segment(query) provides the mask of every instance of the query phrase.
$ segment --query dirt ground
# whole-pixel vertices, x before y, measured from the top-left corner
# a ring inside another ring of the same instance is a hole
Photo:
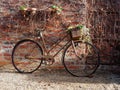
[[[38,70],[35,72],[31,74],[21,74],[16,72],[16,70],[9,68],[10,69],[6,68],[8,69],[0,69],[0,90],[120,90],[120,75],[118,74],[114,74],[110,71],[102,69],[98,69],[96,73],[91,78],[85,77],[76,77],[72,76],[64,70],[63,69],[55,70],[51,70],[51,71],[47,69]]]

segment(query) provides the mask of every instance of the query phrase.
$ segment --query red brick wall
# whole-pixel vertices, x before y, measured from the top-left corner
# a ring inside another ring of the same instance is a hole
[[[87,19],[89,23],[89,27],[91,28],[92,37],[94,41],[96,46],[99,48],[101,55],[101,62],[103,62],[105,64],[107,61],[108,63],[107,62],[108,65],[111,61],[110,60],[111,55],[110,57],[109,55],[114,52],[112,52],[113,49],[120,53],[120,50],[116,47],[120,47],[120,14],[119,10],[120,6],[120,1],[118,0],[96,0],[92,1],[88,1],[88,15]],[[113,62],[117,60],[117,62],[119,62],[119,58],[116,58],[114,56],[113,61]]]
[[[16,42],[20,40],[21,39],[28,38],[28,36],[31,32],[32,29],[33,31],[33,26],[31,26],[23,20],[23,19],[19,14],[19,7],[23,5],[25,5],[29,7],[34,7],[40,9],[46,7],[47,7],[52,4],[58,4],[62,6],[65,10],[64,15],[66,17],[65,21],[66,23],[79,24],[85,24],[86,19],[85,18],[85,2],[77,0],[73,1],[65,0],[56,1],[46,0],[36,0],[32,1],[32,0],[29,2],[29,0],[0,0],[0,66],[5,65],[3,64],[11,63],[11,53],[14,46]],[[59,25],[59,20],[56,19],[56,21],[50,20],[53,22],[48,24],[49,27],[47,27],[49,34],[47,35],[49,39],[49,37],[60,38],[55,36],[59,36],[60,35],[55,35],[53,31],[50,32],[50,28],[51,29],[57,32],[58,32],[62,29],[61,28],[60,26],[54,26],[58,23]],[[57,63],[57,64],[61,64],[59,62],[60,58],[58,56],[59,59]]]
[[[108,42],[104,41],[104,39],[115,39],[120,40],[120,34],[119,30],[120,26],[120,19],[119,14],[114,13],[106,14],[108,15],[103,17],[104,13],[102,15],[99,11],[101,8],[107,11],[108,12],[107,10],[111,10],[111,8],[107,9],[106,6],[107,4],[109,8],[109,5],[106,3],[110,3],[108,1],[102,2],[101,0],[97,0],[94,2],[90,1],[86,2],[88,0],[52,0],[54,1],[48,0],[34,0],[30,2],[28,1],[30,0],[0,0],[0,66],[5,65],[3,64],[11,63],[11,53],[12,49],[16,42],[20,40],[21,39],[28,38],[34,27],[25,22],[21,16],[19,14],[19,8],[21,5],[25,5],[31,7],[40,8],[38,9],[44,8],[52,4],[56,4],[60,5],[65,9],[64,14],[65,18],[64,19],[65,23],[78,24],[84,24],[88,26],[91,30],[91,35],[93,39],[94,44],[100,49],[102,53],[109,53],[111,49],[110,45],[109,47],[109,42],[113,44],[111,45],[115,45],[115,43],[110,41]],[[46,23],[48,24],[47,26],[49,27],[46,27],[49,33],[47,40],[50,37],[60,38],[55,36],[59,36],[60,35],[55,35],[53,31],[51,31],[51,29],[57,32],[58,32],[62,29],[61,28],[59,25],[59,20],[57,19],[56,18],[55,23],[51,18],[52,23]],[[113,0],[113,5],[115,10],[119,9],[120,4],[118,0]],[[114,29],[115,22],[117,23],[117,27],[118,28]],[[104,62],[109,62],[109,60],[103,58],[104,60]],[[59,59],[57,63],[58,64],[60,64],[60,61],[59,63],[60,58],[58,56]],[[117,21],[114,20],[114,17],[117,17]],[[105,22],[103,23],[102,24],[102,19]],[[54,36],[51,36],[51,32],[52,34]],[[110,27],[106,27],[109,26],[110,24]],[[57,26],[55,25],[58,24]],[[97,11],[98,9],[98,13]]]

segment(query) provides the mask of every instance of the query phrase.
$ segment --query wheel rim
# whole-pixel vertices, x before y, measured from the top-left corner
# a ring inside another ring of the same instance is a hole
[[[22,41],[17,44],[16,45],[13,50],[12,57],[12,61],[15,68],[16,69],[18,69],[16,70],[22,73],[31,73],[38,69],[40,67],[42,60],[40,60],[41,54],[42,56],[42,51],[39,45],[35,42],[31,40],[24,40]]]
[[[71,74],[78,77],[81,76],[88,76],[94,73],[96,70],[99,64],[99,55],[95,48],[90,44],[89,43],[77,42],[75,44],[76,55],[75,52],[71,44],[67,47],[64,53],[63,62],[64,65],[66,70]]]

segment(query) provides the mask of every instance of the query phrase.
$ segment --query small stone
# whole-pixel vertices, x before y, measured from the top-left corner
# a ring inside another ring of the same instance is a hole
[[[50,84],[47,85],[50,86]]]

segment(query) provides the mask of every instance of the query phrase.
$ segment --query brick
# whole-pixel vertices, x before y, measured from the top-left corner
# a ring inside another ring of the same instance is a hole
[[[12,60],[11,56],[4,56],[4,59],[8,61],[11,61]]]
[[[11,64],[11,62],[5,61],[0,61],[0,66],[4,66],[10,64]]]
[[[9,53],[3,53],[4,56],[11,56],[11,54]]]

